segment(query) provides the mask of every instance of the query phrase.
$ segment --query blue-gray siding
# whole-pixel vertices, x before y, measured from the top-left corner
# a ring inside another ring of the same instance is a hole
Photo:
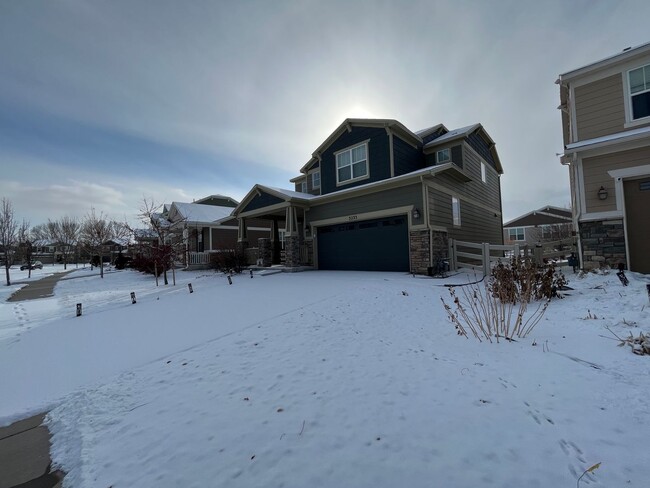
[[[262,208],[268,206],[280,203],[285,201],[280,198],[270,194],[264,192],[259,195],[255,196],[249,203],[241,212],[245,212]]]
[[[384,128],[355,127],[350,132],[345,131],[324,151],[321,157],[321,194],[328,194],[341,189],[353,187],[390,178],[390,161],[388,136]],[[369,178],[342,185],[337,187],[336,164],[334,153],[359,143],[368,139]]]
[[[394,174],[397,176],[421,169],[424,165],[424,160],[421,149],[413,146],[404,141],[399,136],[393,135],[393,142],[394,164]]]

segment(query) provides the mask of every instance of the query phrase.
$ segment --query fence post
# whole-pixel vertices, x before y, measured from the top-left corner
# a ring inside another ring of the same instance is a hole
[[[450,270],[455,271],[456,269],[455,247],[455,242],[453,238],[449,238],[448,241],[448,258],[449,262]]]
[[[487,276],[490,272],[490,244],[488,243],[484,243],[482,244],[483,248],[482,250],[483,266],[483,272],[484,276]]]
[[[516,258],[520,257],[520,252],[521,252],[519,244],[515,243],[514,246],[513,259]]]

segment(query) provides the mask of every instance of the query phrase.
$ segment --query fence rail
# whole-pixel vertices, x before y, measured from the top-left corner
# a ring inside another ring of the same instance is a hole
[[[487,243],[476,243],[449,239],[448,255],[450,269],[454,270],[461,269],[482,270],[484,275],[490,274],[491,265],[502,259],[518,256],[524,257],[531,256],[538,265],[542,265],[544,261],[569,255],[576,251],[576,238],[572,238],[555,241],[542,242],[533,247],[518,244],[504,245],[498,245]]]

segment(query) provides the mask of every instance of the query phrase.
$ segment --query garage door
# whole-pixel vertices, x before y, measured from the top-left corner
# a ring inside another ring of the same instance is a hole
[[[409,271],[408,224],[406,216],[345,223],[317,228],[318,264],[319,269],[336,270],[398,271]]]

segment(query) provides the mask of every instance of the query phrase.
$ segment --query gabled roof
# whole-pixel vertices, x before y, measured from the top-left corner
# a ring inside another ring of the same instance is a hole
[[[193,203],[173,202],[170,211],[170,217],[176,217],[171,213],[175,210],[183,221],[195,223],[217,223],[222,220],[227,220],[230,216],[233,210],[233,207],[225,207],[210,205],[205,205]]]
[[[568,224],[572,222],[572,210],[551,206],[546,206],[523,215],[503,224],[503,228],[524,227],[541,225],[564,224]]]
[[[300,204],[306,207],[327,202],[332,200],[348,198],[345,196],[370,191],[380,191],[386,187],[401,186],[417,181],[421,178],[434,178],[439,174],[446,174],[462,182],[473,181],[463,170],[453,163],[446,163],[439,165],[431,166],[398,176],[340,190],[322,195],[315,195],[256,184],[243,199],[234,211],[233,216],[239,215],[255,197],[263,193],[269,194],[281,200],[281,202],[274,202],[270,205],[276,205],[288,202]]]
[[[638,46],[625,48],[623,51],[600,60],[570,71],[560,75],[556,83],[565,83],[571,79],[590,72],[601,69],[623,62],[630,60],[635,57],[644,55],[650,52],[650,42]]]
[[[225,195],[216,194],[214,195],[210,195],[206,197],[196,200],[192,203],[199,204],[203,204],[208,202],[211,200],[219,200],[224,201],[230,203],[234,207],[240,203],[234,199],[230,197]]]
[[[419,137],[423,139],[428,135],[438,130],[442,129],[446,132],[448,132],[448,129],[443,125],[445,124],[438,124],[415,132]]]
[[[467,136],[471,133],[478,128],[482,128],[482,125],[478,123],[472,125],[452,130],[431,141],[424,146],[426,148],[434,146],[448,142],[457,139],[463,138]]]
[[[312,154],[312,158],[300,169],[300,173],[305,173],[308,169],[310,165],[319,160],[320,156],[344,131],[349,130],[354,126],[367,127],[389,128],[396,131],[399,135],[408,139],[417,144],[422,144],[422,138],[410,130],[400,122],[394,119],[375,119],[347,118],[338,126]]]

